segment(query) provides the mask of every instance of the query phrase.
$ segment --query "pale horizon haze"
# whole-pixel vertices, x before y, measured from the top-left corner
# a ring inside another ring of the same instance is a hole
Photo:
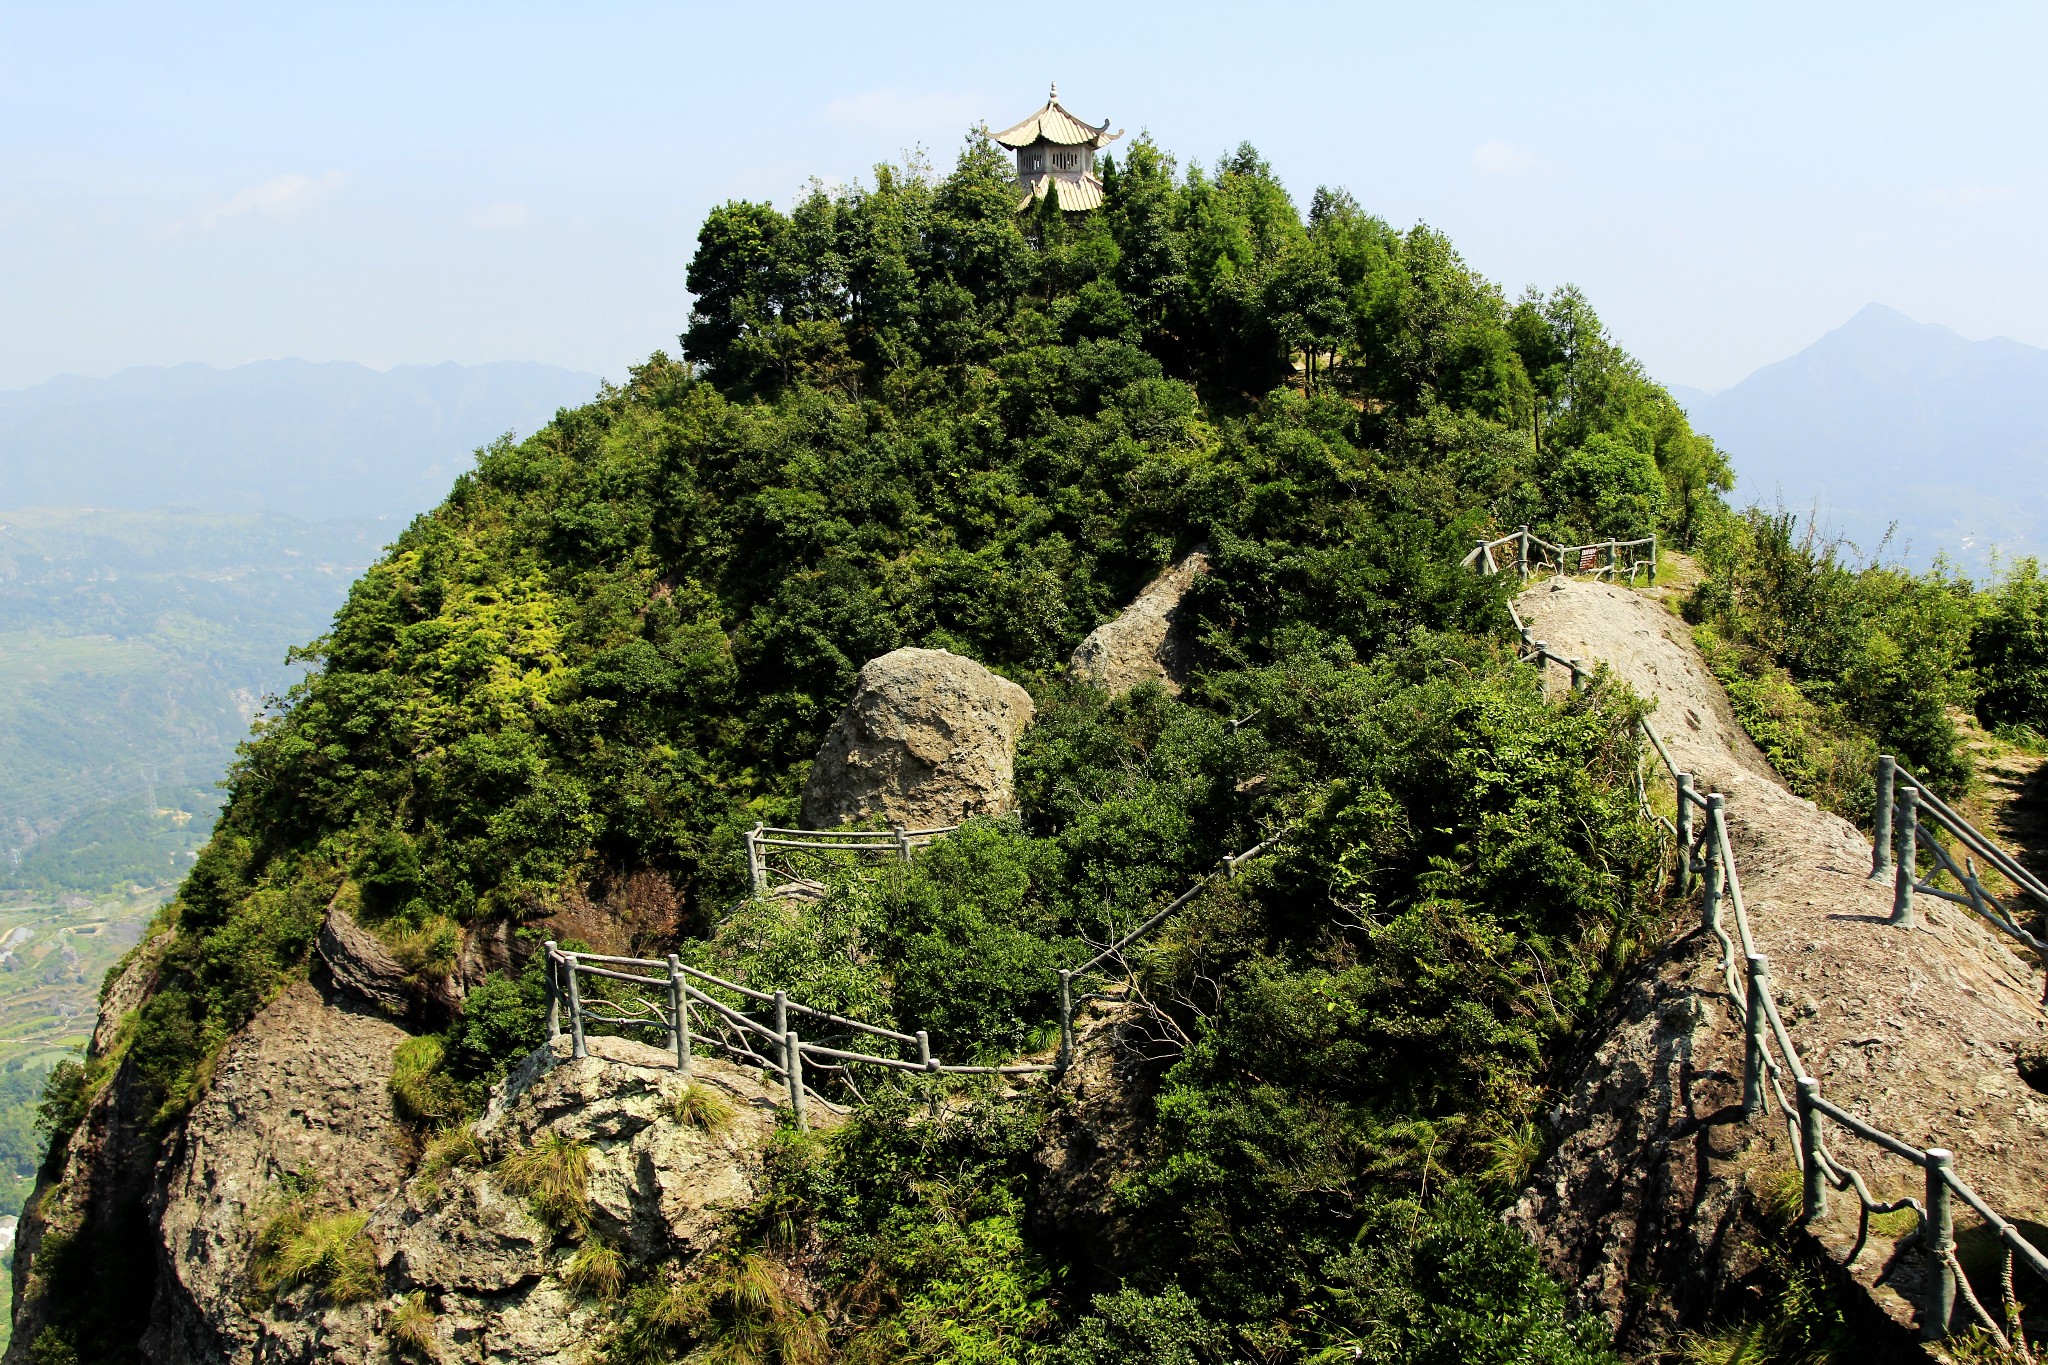
[[[811,177],[848,182],[920,145],[943,172],[976,122],[999,127],[1035,109],[1055,79],[1068,106],[1205,164],[1244,140],[1261,150],[1303,208],[1319,183],[1343,187],[1393,224],[1432,223],[1508,293],[1578,283],[1616,335],[1662,382],[1713,391],[1798,350],[1874,301],[1964,334],[2048,345],[2048,99],[2036,67],[2048,43],[2048,7],[2022,4],[1729,6],[1096,6],[1028,20],[1007,6],[364,5],[336,8],[27,4],[0,6],[0,389],[145,365],[299,357],[375,364],[531,360],[622,378],[627,366],[674,342],[689,309],[683,274],[704,212],[731,197],[791,202]]]

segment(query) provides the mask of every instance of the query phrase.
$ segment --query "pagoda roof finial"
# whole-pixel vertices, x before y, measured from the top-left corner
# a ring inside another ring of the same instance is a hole
[[[1057,83],[1054,81],[1050,83],[1049,96],[1049,102],[1057,100]]]

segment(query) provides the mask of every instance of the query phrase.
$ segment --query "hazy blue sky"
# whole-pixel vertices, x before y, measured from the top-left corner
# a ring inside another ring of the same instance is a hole
[[[1278,5],[549,5],[103,6],[0,0],[0,388],[142,364],[295,356],[373,362],[532,359],[618,375],[651,348],[673,345],[687,309],[682,273],[705,208],[735,195],[787,203],[810,175],[847,180],[919,143],[949,166],[969,125],[1021,118],[1056,79],[1071,106],[1206,162],[1243,139],[1261,148],[1303,205],[1318,183],[1342,184],[1396,225],[1427,219],[1510,291],[1575,281],[1659,379],[1714,389],[1801,347],[1872,300],[1961,331],[2048,344],[2047,5]]]

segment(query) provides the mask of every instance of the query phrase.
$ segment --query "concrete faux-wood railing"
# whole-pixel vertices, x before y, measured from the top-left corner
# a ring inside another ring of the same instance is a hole
[[[1638,573],[1644,573],[1654,583],[1658,567],[1658,541],[1655,534],[1631,540],[1612,539],[1565,547],[1533,534],[1526,525],[1517,531],[1492,540],[1480,540],[1460,563],[1487,575],[1513,568],[1523,579],[1539,573],[1589,574],[1618,581],[1624,577],[1633,585]]]
[[[1893,926],[1912,927],[1916,922],[1915,895],[1927,894],[1971,909],[2006,936],[2025,946],[2048,971],[2048,945],[2020,925],[2020,917],[1982,884],[1974,858],[1982,857],[2015,887],[2014,895],[2031,900],[2037,914],[2048,910],[2048,886],[1969,823],[1888,754],[1877,759],[1872,878],[1894,874]],[[1965,850],[1961,866],[1942,840],[1946,834]],[[1919,875],[1919,854],[1924,849],[1934,865],[1928,877]],[[1960,890],[1950,891],[1938,884],[1944,872]],[[2048,1006],[2048,978],[2044,978],[2044,1006]]]
[[[1679,891],[1688,895],[1696,878],[1700,889],[1701,927],[1718,941],[1729,1007],[1744,1029],[1743,1110],[1752,1121],[1769,1109],[1784,1120],[1801,1174],[1803,1223],[1812,1225],[1825,1215],[1829,1191],[1854,1192],[1859,1204],[1858,1238],[1847,1260],[1852,1264],[1866,1248],[1872,1215],[1913,1209],[1921,1223],[1913,1237],[1934,1262],[1921,1312],[1921,1332],[1928,1341],[1947,1338],[1959,1291],[1976,1321],[2007,1351],[2013,1347],[2004,1330],[2017,1324],[2017,1301],[2010,1292],[2014,1261],[2048,1281],[2048,1258],[1984,1200],[1955,1168],[1952,1150],[1934,1146],[1922,1149],[1827,1100],[1801,1058],[1779,1012],[1767,957],[1756,947],[1728,832],[1726,796],[1698,791],[1691,773],[1678,771],[1648,723],[1644,724],[1675,786]],[[1917,848],[1923,841],[1939,852],[1935,829],[1920,818],[1921,812],[1933,813],[1939,826],[1990,860],[2027,892],[2048,902],[2048,889],[1886,758],[1880,759],[1880,821],[1897,831],[1897,882],[1893,925],[1911,925],[1913,894],[1925,891],[1970,907],[2039,952],[2041,945],[2017,926],[1975,878],[1974,867],[1959,869],[1944,850],[1935,860],[1967,887],[1967,896],[1945,892],[1917,874]],[[2007,1251],[2004,1326],[1986,1309],[1969,1284],[1955,1253],[1954,1201],[1959,1199],[1981,1217]],[[1862,1174],[1828,1150],[1828,1124],[1921,1168],[1925,1199],[1875,1200]],[[1875,843],[1873,877],[1887,868],[1886,839]],[[1883,819],[1894,803],[1896,797],[1896,819]]]
[[[836,1073],[859,1098],[851,1069],[857,1066],[936,1075],[1026,1075],[1054,1070],[1044,1063],[994,1066],[946,1064],[934,1056],[927,1031],[907,1033],[821,1010],[791,999],[787,990],[763,991],[686,966],[673,954],[661,961],[563,950],[552,940],[546,944],[547,1024],[550,1043],[562,1036],[566,1016],[574,1058],[586,1057],[586,1030],[592,1025],[660,1030],[681,1074],[690,1076],[695,1048],[704,1046],[782,1078],[796,1122],[805,1123],[811,1101],[834,1107],[807,1084],[807,1073]],[[798,1020],[812,1020],[833,1042],[877,1039],[916,1051],[915,1060],[803,1039]],[[768,1019],[757,1018],[743,1005],[719,999],[714,990],[767,1009]],[[660,993],[652,996],[633,992],[632,986]],[[599,983],[595,991],[585,992],[584,981]]]
[[[1957,1172],[1952,1151],[1935,1145],[1922,1149],[1827,1100],[1798,1052],[1779,1012],[1767,957],[1756,947],[1728,832],[1727,796],[1700,792],[1692,772],[1681,771],[1647,717],[1637,727],[1674,787],[1675,820],[1655,812],[1638,777],[1640,810],[1672,837],[1676,851],[1675,878],[1681,897],[1700,892],[1701,928],[1718,942],[1729,1007],[1744,1029],[1743,1112],[1752,1122],[1769,1109],[1784,1121],[1801,1175],[1802,1223],[1811,1226],[1825,1216],[1829,1191],[1854,1193],[1858,1201],[1858,1236],[1847,1260],[1853,1264],[1868,1244],[1871,1215],[1912,1209],[1920,1219],[1915,1238],[1934,1266],[1920,1309],[1922,1335],[1929,1340],[1946,1339],[1959,1292],[1976,1322],[2007,1352],[2014,1348],[2006,1329],[2018,1330],[2018,1301],[2011,1288],[2015,1262],[2048,1281],[2048,1259]],[[2048,887],[1889,757],[1877,762],[1872,878],[1892,871],[1895,881],[1892,926],[1914,925],[1913,897],[1925,893],[1965,906],[2029,949],[2048,967],[2048,947],[2021,926],[2017,916],[1978,878],[1973,855],[1995,868],[2025,897],[2048,909]],[[1978,1299],[1955,1255],[1954,1205],[1957,1199],[1981,1217],[2007,1251],[2002,1326]],[[1828,1149],[1830,1124],[1921,1169],[1924,1197],[1876,1201],[1863,1175]],[[1532,573],[1531,544],[1565,557],[1597,547],[1555,547],[1523,532],[1480,544],[1463,562],[1487,574],[1515,565],[1525,577]],[[1586,660],[1558,653],[1535,635],[1510,603],[1509,610],[1522,642],[1518,657],[1542,670],[1555,663],[1568,671],[1574,691],[1591,676]],[[1649,545],[1650,559],[1630,566],[1655,571],[1655,537],[1609,546],[1608,566],[1620,564],[1613,548]],[[1942,841],[1944,834],[1966,851],[1960,865]],[[1928,876],[1919,871],[1919,854],[1924,848],[1934,865]],[[1945,872],[1961,890],[1951,892],[1937,884]]]
[[[958,829],[958,825],[909,830],[900,826],[885,830],[813,830],[774,828],[758,824],[744,835],[751,891],[756,897],[768,891],[773,877],[780,875],[782,883],[822,890],[822,883],[805,873],[820,869],[802,860],[805,855],[880,854],[904,863],[910,862],[916,849]]]
[[[1216,880],[1235,878],[1244,864],[1280,844],[1288,831],[1282,830],[1237,855],[1226,855],[1213,870],[1198,877],[1184,893],[1074,968],[1058,969],[1060,1045],[1059,1064],[1062,1069],[1071,1062],[1074,1050],[1073,1018],[1076,1008],[1095,1001],[1120,1002],[1130,998],[1130,972],[1124,971],[1125,991],[1121,995],[1107,990],[1075,994],[1076,979],[1083,981],[1106,963],[1124,964],[1123,953],[1166,923]],[[1251,719],[1231,722],[1234,729]]]

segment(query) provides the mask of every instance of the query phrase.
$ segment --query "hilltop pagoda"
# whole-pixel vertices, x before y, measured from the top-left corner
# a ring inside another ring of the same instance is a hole
[[[1060,209],[1073,212],[1095,209],[1103,203],[1103,185],[1096,175],[1096,152],[1122,136],[1122,131],[1108,133],[1108,120],[1098,127],[1075,117],[1059,103],[1055,84],[1044,107],[1010,128],[989,135],[995,142],[1016,152],[1021,209],[1052,191]]]

